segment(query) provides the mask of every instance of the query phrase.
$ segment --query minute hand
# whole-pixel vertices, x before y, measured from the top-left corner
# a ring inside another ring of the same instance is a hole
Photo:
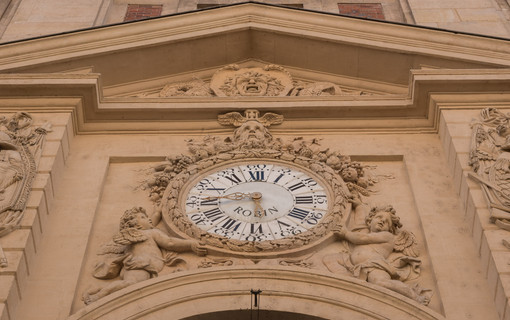
[[[209,196],[202,199],[207,200],[224,199],[235,200],[251,199],[253,194],[249,193],[246,193],[236,192],[234,193],[222,196]]]

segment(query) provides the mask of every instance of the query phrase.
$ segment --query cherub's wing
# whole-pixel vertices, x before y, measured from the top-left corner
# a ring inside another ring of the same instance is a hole
[[[265,113],[262,117],[259,118],[259,122],[261,122],[264,126],[268,127],[267,126],[279,124],[283,123],[284,118],[283,115],[279,115],[274,113],[268,112],[269,113]]]
[[[412,257],[418,257],[419,253],[418,246],[416,239],[413,233],[406,230],[402,230],[396,235],[394,247],[394,251],[398,252],[402,252],[404,255]]]
[[[110,241],[110,242],[103,244],[100,248],[97,254],[99,255],[112,254],[123,254],[126,252],[127,246],[125,245],[118,244],[113,241]]]
[[[147,236],[146,236],[139,230],[135,228],[127,228],[123,230],[122,230],[117,234],[113,237],[113,242],[119,245],[129,245],[147,240]]]
[[[246,122],[246,118],[238,112],[232,112],[221,115],[218,115],[218,121],[221,125],[225,125],[225,126],[229,125],[233,125],[237,127],[241,126],[242,124]]]

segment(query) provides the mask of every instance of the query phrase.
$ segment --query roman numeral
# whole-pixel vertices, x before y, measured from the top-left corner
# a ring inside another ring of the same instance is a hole
[[[258,171],[252,172],[254,171],[248,171],[251,179],[254,181],[261,181],[265,180],[264,177],[264,171]]]
[[[223,191],[226,189],[224,188],[206,188],[206,190],[211,191]]]
[[[277,183],[284,175],[285,174],[280,174],[273,182],[273,183]]]
[[[312,204],[313,202],[313,196],[296,196],[296,204]]]
[[[306,217],[310,212],[302,209],[297,208],[293,208],[289,214],[288,215],[288,216],[296,218],[302,220],[304,220]]]
[[[241,224],[241,222],[233,219],[232,218],[228,218],[228,220],[221,226],[224,228],[228,230],[233,229],[230,231],[237,231],[237,230]],[[237,222],[237,226],[236,224]]]
[[[278,225],[281,231],[285,230],[283,229],[289,228],[292,226],[279,220],[277,220]],[[284,228],[281,227],[284,226]]]
[[[225,176],[226,179],[230,180],[233,184],[237,184],[241,182],[242,182],[240,178],[237,175],[233,174],[230,176]]]
[[[215,199],[205,200],[201,200],[200,205],[204,206],[213,205],[218,205],[218,200],[217,198]]]
[[[257,226],[254,224],[250,224],[250,233],[253,234],[258,233],[262,234],[263,232],[263,228],[262,224],[260,224]]]
[[[204,215],[210,220],[214,222],[215,221],[223,217],[223,213],[219,208],[215,208],[204,212]]]
[[[298,183],[293,185],[289,187],[289,190],[294,191],[299,189],[303,187],[305,187],[305,185],[301,182]]]

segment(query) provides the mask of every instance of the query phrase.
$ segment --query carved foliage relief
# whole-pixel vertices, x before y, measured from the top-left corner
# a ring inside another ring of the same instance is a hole
[[[36,156],[41,149],[44,138],[49,129],[49,124],[39,127],[34,127],[32,116],[24,112],[20,112],[13,115],[0,117],[0,237],[4,236],[18,228],[24,212],[31,188],[36,172]],[[0,246],[0,267],[7,267],[7,261]]]
[[[99,279],[110,280],[109,284],[84,291],[83,300],[87,304],[134,283],[156,276],[167,266],[186,265],[196,268],[228,267],[234,265],[276,265],[320,270],[357,277],[426,304],[430,301],[430,291],[406,283],[418,278],[421,264],[417,242],[412,232],[404,229],[394,209],[390,206],[372,208],[366,203],[373,192],[372,188],[378,181],[373,168],[355,161],[340,152],[321,146],[318,139],[306,139],[299,137],[287,140],[273,137],[268,127],[283,123],[283,116],[273,113],[260,114],[258,110],[246,110],[244,114],[233,112],[218,116],[219,124],[236,128],[230,137],[205,136],[201,139],[187,141],[189,153],[169,157],[163,162],[153,167],[153,174],[143,185],[154,205],[152,214],[139,207],[126,210],[121,219],[119,231],[98,253],[102,260],[94,267],[93,276]],[[288,83],[272,79],[268,86],[254,87],[249,81],[235,88],[222,82],[215,88],[242,92],[267,91],[280,94],[289,89]],[[313,255],[332,243],[337,243],[341,250],[317,258]],[[208,255],[192,263],[182,252],[190,252],[196,256]],[[228,77],[234,79],[238,74],[233,69]],[[276,69],[273,78],[283,71]]]
[[[315,82],[295,80],[287,70],[281,66],[277,65],[268,65],[261,67],[242,68],[237,65],[233,64],[217,70],[209,81],[201,79],[196,79],[189,81],[167,84],[156,94],[143,93],[138,97],[177,97],[182,96],[193,97],[272,97],[295,96],[333,96],[352,95],[356,96],[369,94],[358,90],[343,88],[336,84],[331,82]]]

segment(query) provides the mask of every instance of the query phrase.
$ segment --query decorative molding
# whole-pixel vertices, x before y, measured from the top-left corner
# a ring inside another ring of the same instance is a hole
[[[46,37],[37,39],[8,44],[9,50],[0,50],[0,70],[24,67],[38,63],[46,63],[86,55],[107,53],[121,49],[160,44],[164,42],[176,41],[188,38],[249,29],[277,31],[283,33],[362,45],[437,56],[454,59],[480,61],[510,66],[510,51],[506,45],[501,45],[504,40],[495,39],[441,30],[433,30],[413,26],[366,21],[316,12],[299,11],[258,3],[237,4],[204,12],[195,12],[177,15],[126,25],[116,25]],[[190,19],[195,23],[188,23]]]
[[[264,288],[262,299],[262,308],[265,298],[273,301],[274,310],[288,312],[308,314],[310,309],[314,309],[316,317],[331,318],[332,314],[348,319],[439,320],[445,320],[445,317],[413,300],[405,298],[394,292],[351,277],[340,276],[306,269],[290,269],[286,266],[242,266],[208,268],[206,273],[200,269],[161,276],[135,285],[125,290],[114,293],[107,297],[76,312],[67,320],[112,319],[119,319],[144,316],[154,316],[160,318],[185,318],[225,310],[238,310],[244,307],[239,305],[239,301],[246,301],[249,310],[249,289],[245,289],[247,279],[256,287]],[[186,298],[172,293],[173,292],[187,292]]]
[[[368,92],[343,88],[336,84],[331,82],[302,81],[298,80],[294,80],[290,73],[284,67],[277,65],[266,65],[262,67],[243,67],[233,64],[218,69],[213,75],[210,81],[201,80],[197,78],[193,80],[184,82],[170,83],[166,85],[156,93],[152,93],[154,89],[135,94],[127,95],[132,97],[147,98],[197,97],[273,97],[296,96],[306,97],[313,96],[352,96],[369,95]]]

